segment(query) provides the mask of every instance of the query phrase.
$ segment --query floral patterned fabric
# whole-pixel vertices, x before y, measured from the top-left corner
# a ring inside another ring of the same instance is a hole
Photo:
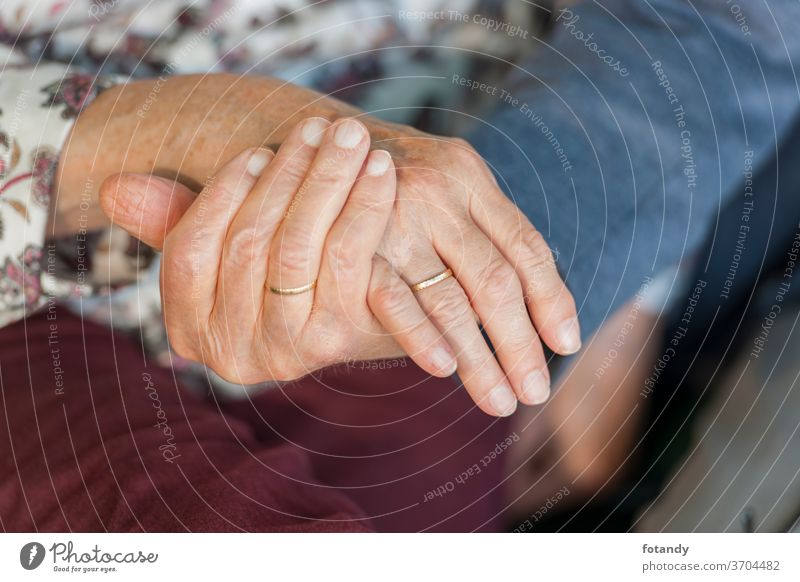
[[[15,321],[45,304],[49,296],[75,295],[89,292],[88,286],[80,284],[77,277],[71,277],[73,283],[65,286],[55,275],[55,257],[51,251],[45,259],[43,242],[52,185],[58,160],[58,151],[74,120],[84,106],[110,83],[106,81],[95,82],[85,75],[69,72],[69,68],[58,65],[6,68],[0,80],[0,262],[3,271],[0,283],[0,326]]]

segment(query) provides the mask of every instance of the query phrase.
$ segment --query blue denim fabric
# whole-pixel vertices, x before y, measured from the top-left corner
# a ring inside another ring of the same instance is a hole
[[[592,334],[608,315],[633,296],[645,279],[691,256],[704,239],[724,204],[732,204],[758,203],[758,194],[745,198],[744,173],[769,161],[800,107],[797,78],[792,63],[800,63],[800,1],[784,0],[727,2],[723,0],[609,0],[580,6],[559,14],[552,31],[531,60],[515,71],[505,87],[519,103],[500,102],[467,137],[492,167],[504,189],[548,240],[577,302],[584,336]]]

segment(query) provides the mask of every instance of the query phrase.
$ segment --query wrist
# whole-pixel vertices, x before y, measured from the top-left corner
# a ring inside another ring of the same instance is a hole
[[[108,88],[80,113],[61,153],[55,183],[57,206],[53,209],[57,233],[100,227],[108,222],[96,202],[100,186],[108,176],[121,172],[151,173],[180,181],[196,191],[223,164],[246,148],[261,145],[279,145],[300,119],[318,115],[332,121],[343,117],[358,116],[371,131],[375,145],[400,156],[403,149],[396,138],[412,135],[426,135],[411,128],[360,115],[359,110],[336,99],[274,79],[221,73],[210,75],[192,75],[140,80]]]

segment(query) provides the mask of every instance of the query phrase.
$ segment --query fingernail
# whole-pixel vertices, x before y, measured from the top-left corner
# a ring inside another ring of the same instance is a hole
[[[247,163],[246,170],[249,174],[255,177],[259,176],[272,158],[273,156],[273,151],[266,149],[259,149],[252,154]]]
[[[577,318],[570,318],[559,325],[557,337],[561,351],[566,354],[571,354],[576,352],[581,348],[580,329]]]
[[[381,150],[376,150],[371,153],[368,160],[366,168],[366,174],[373,176],[380,176],[384,174],[389,167],[390,163],[390,155],[388,152]]]
[[[334,135],[334,141],[336,145],[342,148],[352,148],[359,144],[365,135],[365,131],[362,125],[352,120],[345,120],[339,124]]]
[[[456,360],[448,350],[442,347],[436,347],[431,354],[431,359],[433,363],[440,372],[449,376],[456,372],[457,365]]]
[[[514,413],[517,407],[517,400],[511,388],[506,384],[502,384],[492,389],[489,395],[489,403],[499,416],[508,416]]]
[[[549,382],[541,370],[537,370],[528,374],[523,381],[522,391],[526,402],[532,404],[539,404],[543,403],[548,399],[550,392]]]
[[[301,130],[301,136],[305,144],[314,147],[318,147],[321,143],[324,134],[330,124],[326,119],[318,117],[306,119]]]

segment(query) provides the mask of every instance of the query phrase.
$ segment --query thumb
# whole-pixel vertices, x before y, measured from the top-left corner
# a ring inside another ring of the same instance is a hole
[[[99,199],[101,207],[110,220],[147,245],[161,251],[166,236],[182,217],[196,197],[195,193],[178,182],[145,174],[122,173],[108,177],[101,186]]]

